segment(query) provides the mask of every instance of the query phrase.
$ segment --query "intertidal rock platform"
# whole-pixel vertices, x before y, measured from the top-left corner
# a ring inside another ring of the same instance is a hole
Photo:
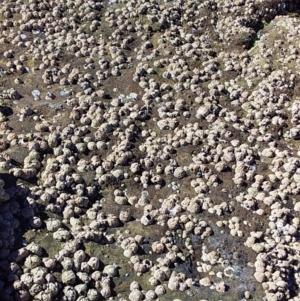
[[[174,0],[2,0],[0,4],[0,301],[138,301],[142,300],[191,301],[299,301],[300,267],[300,5],[298,0]]]

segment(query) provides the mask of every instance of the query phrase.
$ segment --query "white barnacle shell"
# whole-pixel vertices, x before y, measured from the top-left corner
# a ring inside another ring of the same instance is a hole
[[[259,282],[263,282],[267,279],[266,278],[265,274],[261,271],[258,271],[254,273],[254,275],[255,279]]]
[[[263,252],[264,248],[264,246],[263,245],[259,243],[254,243],[256,244],[252,245],[252,249],[257,253],[259,253]]]
[[[45,221],[46,225],[48,231],[53,232],[57,231],[61,226],[61,221],[57,220],[59,219],[50,218],[49,219]]]
[[[88,288],[87,290],[87,285],[85,284],[79,284],[74,287],[77,292],[80,296],[82,296],[86,295]]]
[[[32,228],[38,228],[42,226],[42,219],[41,221],[40,217],[35,216],[31,218],[29,223]]]
[[[219,172],[225,171],[227,168],[227,164],[223,161],[221,161],[215,164],[215,169]]]
[[[148,281],[149,281],[149,283],[153,286],[155,286],[159,284],[159,282],[156,278],[152,277],[150,277]]]
[[[74,255],[74,261],[76,261],[80,263],[83,262],[86,258],[86,254],[83,250],[79,250],[75,252]]]
[[[195,226],[193,221],[187,221],[189,222],[184,223],[184,227],[187,232],[189,232],[193,231],[193,230]]]
[[[165,248],[164,244],[160,242],[156,242],[158,241],[154,242],[153,241],[152,247],[152,251],[157,254],[160,254],[164,252]]]
[[[131,250],[129,249],[125,249],[123,253],[124,256],[128,258],[132,257],[135,253]]]
[[[74,253],[78,250],[80,245],[80,241],[75,239],[74,240],[70,240],[65,243],[64,246],[64,250],[68,251],[72,253]]]
[[[29,292],[31,296],[35,296],[43,290],[43,287],[41,285],[37,284],[33,284],[29,289]]]
[[[122,205],[126,205],[127,203],[127,197],[125,196],[115,196],[114,200],[117,204]]]
[[[110,227],[117,227],[119,225],[119,221],[118,217],[112,214],[108,214],[107,219],[106,217],[107,225]]]
[[[29,157],[25,157],[24,161],[24,165],[23,167],[27,169],[31,169],[31,168],[35,169],[39,169],[41,165],[39,160],[32,158],[28,156]]]
[[[224,293],[222,292],[225,292],[226,288],[224,281],[222,281],[220,282],[216,284],[215,283],[216,291]]]
[[[88,260],[87,264],[88,262],[88,264],[94,271],[98,269],[99,267],[99,259],[96,257],[92,257]]]
[[[295,211],[298,212],[300,211],[300,202],[296,202],[298,203],[295,203],[294,208]]]
[[[69,221],[71,226],[74,227],[78,226],[82,226],[82,222],[78,219],[77,218],[71,217]]]
[[[59,288],[59,284],[57,282],[53,283],[49,282],[51,283],[46,283],[45,288],[45,293],[47,293],[51,295],[49,296],[53,296],[57,295],[58,292],[60,287]]]
[[[90,266],[89,266],[87,262],[82,262],[80,265],[80,270],[81,272],[89,274],[92,270]],[[74,264],[77,265],[77,263]]]
[[[103,270],[103,273],[106,274],[111,277],[115,277],[117,275],[118,271],[118,265],[114,264],[110,265],[106,265]]]
[[[83,272],[77,272],[76,275],[80,281],[82,281],[84,283],[88,284],[91,280],[91,278],[87,273]]]
[[[283,300],[282,296],[278,295],[280,296],[277,295],[281,293],[278,292],[276,294],[274,293],[269,292],[271,293],[267,293],[265,297],[265,300],[268,301],[276,301]]]
[[[250,238],[249,236],[244,244],[246,246],[250,248],[251,248],[254,243],[255,243],[256,239],[255,238],[250,236]]]
[[[157,287],[156,285],[155,292],[157,295],[157,296],[161,296],[165,294],[166,292],[166,290],[164,286],[162,285],[158,285]]]
[[[99,300],[99,294],[97,290],[95,289],[91,289],[93,288],[89,289],[87,293],[87,297],[89,301],[95,301]]]
[[[53,259],[48,257],[44,257],[42,260],[46,268],[50,269],[50,270],[55,268],[56,264],[56,259]]]
[[[78,143],[76,143],[75,146],[78,152],[80,153],[84,153],[86,149],[87,146],[86,143],[82,142]]]
[[[169,228],[169,229],[174,230],[176,230],[179,226],[179,218],[177,217],[172,217],[168,220],[167,224]]]
[[[146,226],[153,224],[154,220],[152,216],[148,213],[146,211],[146,214],[145,212],[141,218],[141,223]]]
[[[178,278],[175,274],[173,277],[172,275],[169,279],[168,284],[168,288],[173,291],[175,291],[179,290],[180,285],[180,281],[179,276]]]
[[[132,163],[130,167],[131,172],[134,173],[134,174],[139,172],[140,170],[140,164],[136,162],[134,163]]]
[[[120,221],[124,223],[130,221],[131,217],[131,214],[127,211],[121,211],[119,215],[119,217]]]
[[[132,291],[135,289],[136,289],[140,290],[140,286],[138,282],[136,281],[132,281],[129,288],[131,292]]]
[[[144,296],[142,292],[141,291],[137,289],[133,289],[129,295],[129,297],[128,297],[130,301],[139,301],[143,300]]]
[[[153,276],[154,278],[162,282],[168,279],[168,278],[165,272],[161,269],[156,269],[155,271],[154,269]]]
[[[232,277],[234,276],[234,272],[235,272],[234,268],[230,266],[229,266],[225,268],[224,271],[224,275],[231,278]]]
[[[137,253],[138,249],[138,245],[136,241],[133,241],[129,243],[125,248],[126,250],[130,250],[132,253],[132,255]]]
[[[183,179],[181,178],[185,177],[186,173],[183,167],[177,167],[174,171],[173,175],[175,175],[173,176],[179,179]]]
[[[31,274],[29,273],[25,273],[21,275],[20,278],[21,282],[22,282],[28,287],[30,287],[33,283],[33,278]]]
[[[199,281],[199,284],[202,286],[210,286],[212,283],[209,277],[203,277],[205,278],[201,278]]]
[[[219,258],[219,256],[217,252],[215,251],[213,251],[207,254],[206,255],[205,261],[209,261],[211,265],[215,265],[217,261]]]
[[[74,201],[77,206],[82,207],[87,207],[89,202],[89,201],[88,197],[82,196],[75,198]]]
[[[141,261],[143,262],[135,262],[134,265],[134,270],[138,273],[144,273],[149,270],[149,264],[145,263],[147,262]]]
[[[36,295],[35,298],[36,300],[51,301],[52,299],[52,295],[51,293],[47,293],[47,292],[42,291]]]
[[[133,264],[141,262],[140,261],[140,259],[138,255],[134,255],[130,257],[130,262]]]
[[[111,295],[111,288],[107,285],[105,286],[103,286],[100,292],[101,295],[105,298],[109,298]]]
[[[39,283],[39,281],[35,281],[40,279],[42,283],[43,283],[45,279],[44,278],[47,273],[47,269],[44,267],[38,266],[34,268],[31,271],[31,272],[34,277],[34,282]]]
[[[35,255],[29,255],[26,259],[24,265],[26,267],[30,269],[30,270],[36,267],[41,265],[41,260],[39,256]]]
[[[189,212],[195,214],[200,212],[201,208],[201,207],[196,200],[191,200],[189,203],[189,204],[186,209]]]
[[[115,169],[111,171],[111,174],[118,180],[123,180],[124,178],[124,171],[120,169]]]
[[[60,228],[55,232],[53,234],[53,238],[59,241],[66,241],[70,239],[71,235],[69,231],[65,229],[61,228]]]
[[[64,296],[65,296],[63,300],[72,301],[76,301],[77,296],[77,292],[75,291],[73,287],[69,286],[65,286],[63,290]]]
[[[62,279],[62,283],[69,285],[70,285],[74,284],[76,280],[76,276],[74,272],[71,270],[66,270],[68,271],[63,271],[61,278]]]
[[[153,300],[157,298],[157,295],[154,290],[150,290],[148,291],[147,291],[145,295],[147,301],[148,300]]]
[[[42,254],[42,248],[40,246],[33,242],[32,242],[26,246],[25,249],[26,249],[32,253],[36,255],[41,256]]]

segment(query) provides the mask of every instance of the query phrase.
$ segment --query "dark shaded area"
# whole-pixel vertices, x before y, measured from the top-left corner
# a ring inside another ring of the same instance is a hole
[[[3,115],[7,116],[11,116],[13,113],[13,109],[9,106],[5,105],[1,105],[0,107],[0,111]]]

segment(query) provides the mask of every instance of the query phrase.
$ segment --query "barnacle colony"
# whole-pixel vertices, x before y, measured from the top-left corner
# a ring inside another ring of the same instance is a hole
[[[0,292],[1,300],[127,300],[165,300],[206,299],[238,300],[242,298],[257,300],[299,300],[299,184],[299,56],[299,21],[297,1],[191,1],[83,1],[3,0],[1,4],[0,63],[1,90],[0,125],[0,203]]]

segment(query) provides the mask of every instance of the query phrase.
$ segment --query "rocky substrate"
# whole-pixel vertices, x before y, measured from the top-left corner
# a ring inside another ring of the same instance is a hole
[[[1,79],[0,138],[0,300],[30,301],[163,300],[230,300],[299,301],[300,269],[299,219],[300,203],[300,56],[300,21],[298,1],[240,0],[175,1],[145,0],[110,1],[58,0],[2,0],[0,6],[0,75]]]

